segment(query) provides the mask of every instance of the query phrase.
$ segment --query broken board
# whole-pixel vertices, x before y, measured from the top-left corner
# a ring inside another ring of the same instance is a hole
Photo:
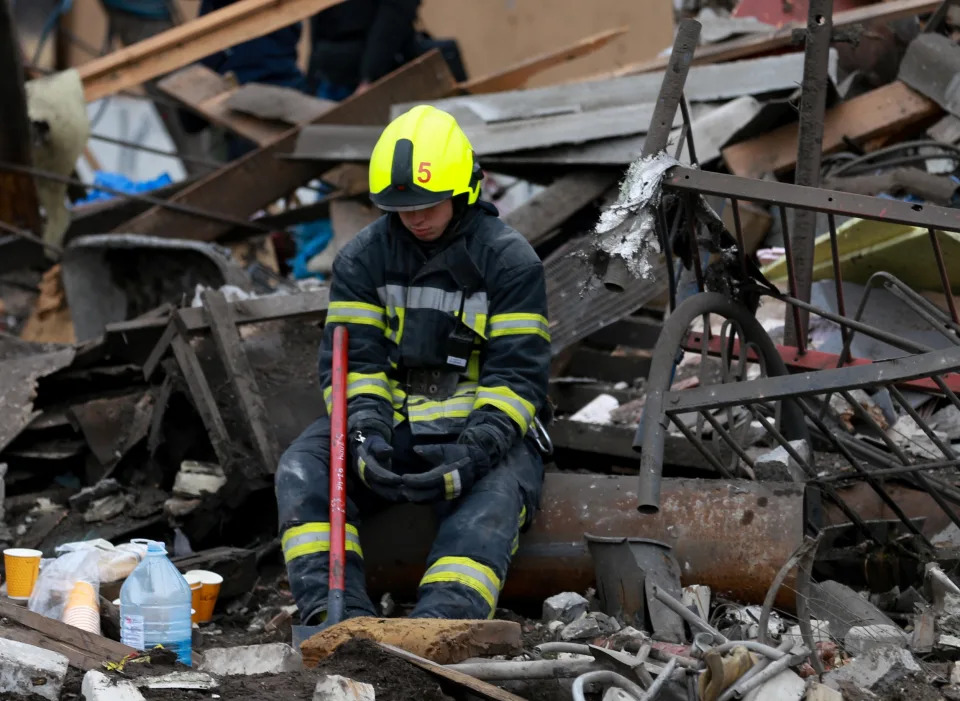
[[[359,617],[342,622],[318,633],[302,643],[300,647],[305,667],[313,667],[330,655],[342,644],[354,638],[367,639],[382,643],[388,643],[440,664],[453,664],[476,656],[517,655],[522,649],[521,627],[516,622],[495,620],[461,620],[405,618],[393,619]]]

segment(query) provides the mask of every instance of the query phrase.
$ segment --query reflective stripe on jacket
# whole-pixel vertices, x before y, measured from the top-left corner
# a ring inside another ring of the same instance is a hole
[[[385,215],[358,234],[338,255],[334,263],[327,323],[320,355],[320,381],[329,402],[332,329],[341,323],[349,327],[348,415],[350,425],[378,423],[386,435],[398,421],[408,420],[414,435],[456,436],[469,426],[480,425],[495,435],[503,448],[527,433],[546,396],[551,355],[543,265],[527,241],[490,212],[492,206],[483,204],[469,208],[455,231],[448,234],[429,257],[395,215]],[[404,370],[423,368],[454,369],[448,362],[448,337],[461,324],[472,332],[473,347],[460,364],[458,384],[454,395],[441,401],[406,392]]]

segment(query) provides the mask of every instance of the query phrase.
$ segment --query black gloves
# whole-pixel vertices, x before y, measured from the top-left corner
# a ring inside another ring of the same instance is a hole
[[[364,434],[360,429],[351,434],[351,464],[362,482],[374,493],[387,500],[397,502],[403,499],[401,477],[392,472],[391,465],[393,449],[384,437],[377,433]]]
[[[490,455],[483,449],[471,443],[459,443],[455,444],[420,446],[413,449],[424,460],[437,467],[425,473],[404,475],[402,493],[410,502],[425,503],[455,499],[466,493],[495,466]]]

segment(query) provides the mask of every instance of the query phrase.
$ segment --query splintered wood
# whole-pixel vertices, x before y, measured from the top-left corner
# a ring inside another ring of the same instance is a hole
[[[841,149],[848,139],[861,144],[878,137],[895,134],[915,124],[934,119],[942,113],[940,107],[899,81],[894,82],[839,104],[827,111],[823,127],[822,150],[824,154]],[[722,151],[724,160],[732,173],[743,177],[760,178],[769,173],[779,174],[790,170],[796,166],[798,125],[794,123],[728,147]]]
[[[392,645],[440,664],[453,664],[472,657],[505,654],[518,654],[522,646],[520,625],[514,622],[482,620],[408,619],[385,619],[369,617],[361,617],[348,620],[318,633],[300,645],[305,667],[314,667],[323,659],[329,656],[342,644],[354,638],[367,639]]]

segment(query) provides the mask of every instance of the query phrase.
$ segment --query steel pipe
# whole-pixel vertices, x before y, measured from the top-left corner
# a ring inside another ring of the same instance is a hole
[[[632,697],[640,701],[646,695],[643,689],[623,676],[611,671],[599,670],[580,675],[574,682],[571,691],[574,701],[585,701],[584,686],[589,683],[607,684],[618,687]]]
[[[515,662],[511,661],[496,661],[447,665],[447,669],[463,673],[484,681],[500,681],[572,678],[591,672],[604,669],[604,665],[591,660],[539,660]]]

